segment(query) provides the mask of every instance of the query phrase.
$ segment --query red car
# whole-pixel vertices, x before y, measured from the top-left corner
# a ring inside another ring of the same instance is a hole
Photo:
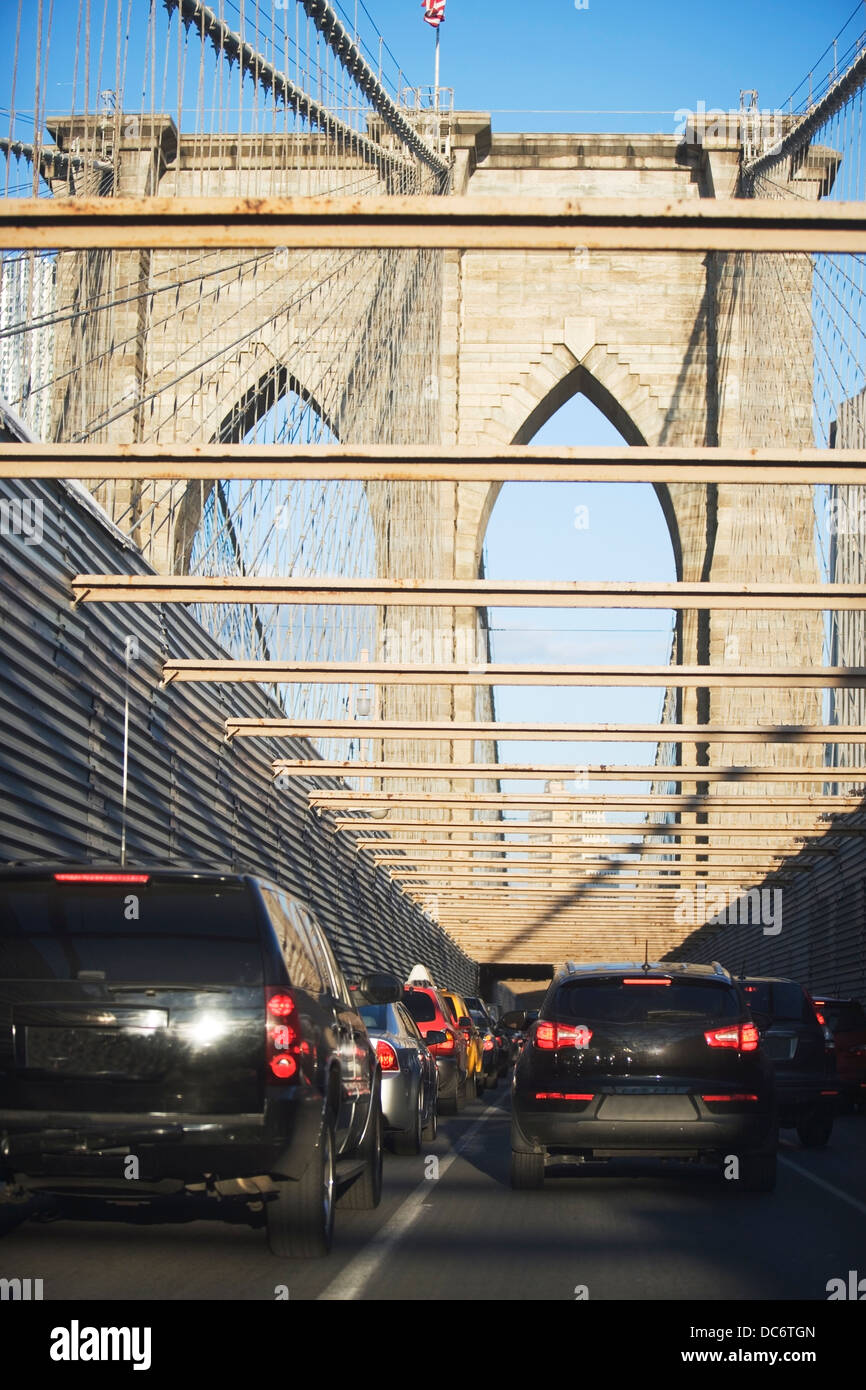
[[[453,1022],[450,1011],[434,986],[412,981],[404,987],[403,1002],[424,1037],[427,1047],[437,1060],[439,1112],[443,1114],[457,1114],[467,1100],[468,1063],[467,1040],[460,1028]]]
[[[861,1110],[866,1110],[866,1012],[860,1002],[854,999],[830,997],[824,994],[814,996],[814,1002],[832,1033],[836,1044],[837,1075],[843,1094],[850,1103]]]

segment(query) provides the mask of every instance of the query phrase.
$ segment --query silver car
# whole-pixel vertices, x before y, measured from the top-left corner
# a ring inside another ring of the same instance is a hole
[[[437,1131],[438,1115],[437,1071],[435,1057],[430,1053],[416,1024],[401,1002],[385,1004],[360,1003],[359,1012],[366,1025],[380,1062],[382,1107],[385,1125],[395,1153],[412,1155],[420,1153],[423,1138],[434,1139]]]

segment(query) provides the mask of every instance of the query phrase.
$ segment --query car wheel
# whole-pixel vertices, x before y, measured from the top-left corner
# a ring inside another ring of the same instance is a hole
[[[457,1114],[464,1108],[468,1099],[469,1089],[469,1081],[468,1074],[464,1074],[462,1080],[457,1083],[454,1113]]]
[[[382,1193],[383,1147],[383,1122],[380,1091],[377,1084],[371,1104],[373,1111],[368,1122],[367,1132],[358,1153],[364,1161],[363,1171],[351,1184],[340,1199],[342,1207],[355,1210],[368,1210],[378,1208]]]
[[[775,1152],[758,1152],[742,1155],[740,1159],[740,1189],[749,1192],[767,1193],[773,1191],[776,1185],[777,1171],[777,1157]]]
[[[796,1125],[796,1131],[802,1145],[808,1148],[826,1146],[832,1132],[834,1116],[832,1112],[819,1108],[805,1112]]]
[[[429,1141],[433,1141],[436,1139],[438,1130],[438,1110],[439,1104],[438,1097],[434,1095],[431,1110],[430,1117],[423,1131],[424,1138]]]
[[[418,1096],[413,1125],[409,1130],[396,1132],[393,1138],[394,1152],[399,1155],[412,1156],[420,1153],[422,1143],[423,1123],[423,1094],[421,1085],[419,1080]]]
[[[275,1180],[276,1194],[266,1204],[266,1224],[268,1245],[272,1254],[285,1258],[315,1258],[328,1254],[332,1246],[334,1221],[335,1151],[334,1135],[330,1122],[326,1120],[314,1155],[300,1179]]]
[[[456,1086],[454,1093],[449,1095],[441,1095],[438,1102],[438,1109],[440,1114],[445,1115],[456,1115],[459,1111],[459,1093]]]
[[[536,1190],[542,1188],[544,1177],[544,1153],[528,1153],[512,1150],[510,1178],[512,1188],[518,1190]]]

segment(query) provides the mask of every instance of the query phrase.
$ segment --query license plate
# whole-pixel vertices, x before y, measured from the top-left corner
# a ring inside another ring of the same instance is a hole
[[[125,1029],[28,1027],[26,1031],[26,1064],[29,1069],[46,1071],[57,1074],[93,1077],[117,1075],[135,1079],[152,1079],[164,1073],[167,1059],[167,1042],[164,1029]]]

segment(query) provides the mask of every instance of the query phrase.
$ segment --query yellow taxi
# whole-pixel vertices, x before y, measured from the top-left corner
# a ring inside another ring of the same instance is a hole
[[[483,1041],[482,1036],[470,1015],[469,1009],[463,997],[452,989],[440,989],[440,993],[451,1013],[455,1024],[467,1039],[467,1059],[468,1065],[467,1086],[470,1094],[480,1095],[484,1091],[485,1082],[483,1071]]]

